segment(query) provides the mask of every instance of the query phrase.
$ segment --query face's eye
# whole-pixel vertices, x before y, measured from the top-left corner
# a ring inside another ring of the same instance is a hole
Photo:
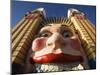
[[[65,38],[71,37],[72,35],[73,34],[69,31],[65,30],[64,32],[63,30],[62,36]]]
[[[43,32],[42,31],[39,35],[39,37],[49,37],[53,34],[51,32],[47,31]]]

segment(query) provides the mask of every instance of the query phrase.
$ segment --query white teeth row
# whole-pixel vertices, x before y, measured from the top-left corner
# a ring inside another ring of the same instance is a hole
[[[82,65],[78,63],[68,64],[55,64],[51,63],[53,64],[47,63],[49,64],[35,64],[36,68],[37,71],[40,72],[51,72],[64,71],[77,70],[83,70],[84,69]]]

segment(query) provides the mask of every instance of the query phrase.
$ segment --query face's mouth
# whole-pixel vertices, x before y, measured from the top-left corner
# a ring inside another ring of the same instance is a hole
[[[36,57],[33,56],[32,61],[36,63],[65,63],[68,62],[66,63],[71,62],[79,61],[82,62],[83,61],[82,56],[75,56],[61,53],[59,54],[55,54],[52,53],[48,54]]]
[[[78,70],[76,71],[81,70],[85,69],[84,68],[83,65],[80,64],[80,62],[73,62],[71,63],[72,62],[64,64],[53,63],[39,64],[35,64],[35,65],[37,72],[56,72],[69,71],[73,71]]]
[[[54,54],[50,53],[52,54],[48,54],[34,58],[33,60],[33,57],[31,61],[33,62],[34,60],[35,64],[34,62],[37,72],[42,72],[40,73],[45,72],[55,72],[70,71],[74,71],[78,70],[76,71],[81,70],[88,69],[88,66],[86,69],[85,66],[81,64],[83,61],[82,56],[74,56],[66,54]]]

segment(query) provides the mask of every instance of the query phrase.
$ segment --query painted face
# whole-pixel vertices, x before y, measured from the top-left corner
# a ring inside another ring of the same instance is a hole
[[[32,50],[35,52],[32,58],[34,62],[39,63],[62,63],[69,62],[78,61],[82,61],[82,55],[80,51],[81,47],[80,41],[79,41],[77,36],[76,36],[72,30],[67,27],[63,25],[57,24],[48,26],[42,28],[39,33],[37,38],[35,39],[34,40],[32,44]]]

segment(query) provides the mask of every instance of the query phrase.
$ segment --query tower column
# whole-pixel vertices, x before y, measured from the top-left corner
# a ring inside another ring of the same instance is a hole
[[[85,51],[89,61],[91,60],[96,61],[96,35],[95,28],[92,23],[89,23],[91,22],[87,19],[85,14],[75,9],[69,9],[69,11],[68,16],[74,25],[76,30],[77,30],[79,37],[81,41],[83,47]]]
[[[22,66],[23,68],[21,70],[23,70],[25,64],[26,59],[28,52],[28,50],[30,50],[32,42],[34,38],[34,36],[36,33],[40,25],[40,23],[44,17],[44,13],[43,15],[44,9],[40,8],[40,9],[35,10],[30,13],[28,13],[24,18],[25,20],[22,25],[22,22],[21,25],[17,26],[14,28],[17,30],[14,32],[14,29],[12,33],[13,33],[12,36],[12,58],[11,58],[13,66],[12,65],[13,69],[14,70],[14,68],[17,69],[17,70],[13,71],[14,73],[16,71],[21,68],[20,66]],[[17,29],[15,28],[17,27],[19,28]],[[19,66],[18,68],[17,68],[18,64]],[[19,70],[18,72],[20,72]],[[20,71],[22,72],[24,71]]]

